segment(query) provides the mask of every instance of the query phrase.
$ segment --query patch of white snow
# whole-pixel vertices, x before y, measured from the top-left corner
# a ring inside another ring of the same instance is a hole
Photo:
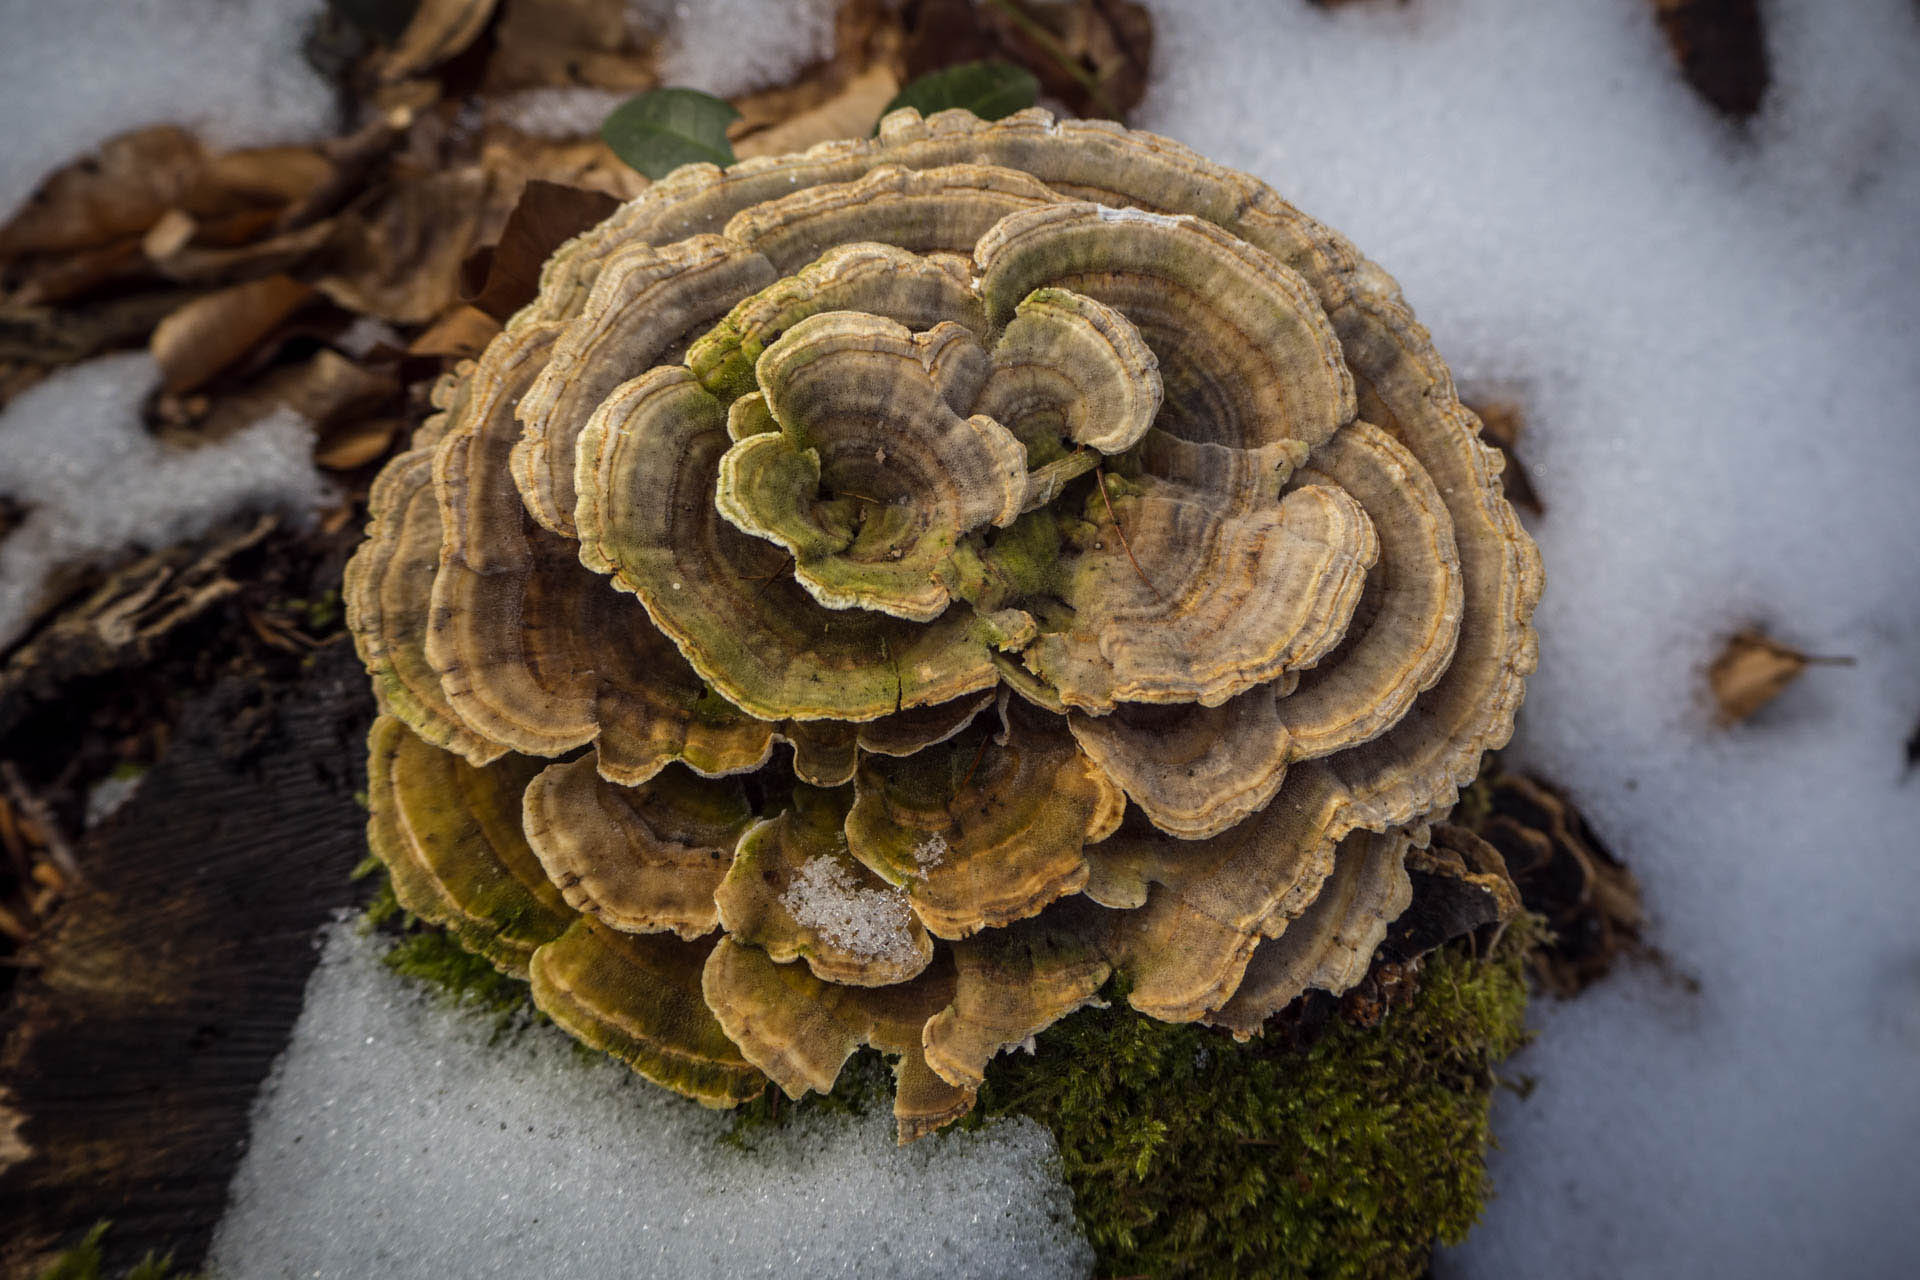
[[[852,874],[834,858],[819,855],[803,865],[778,901],[801,927],[815,931],[829,943],[859,957],[907,963],[917,955],[910,930],[911,911],[906,891],[895,888],[873,889],[861,887]]]
[[[629,0],[628,10],[639,27],[661,35],[657,67],[664,85],[694,88],[723,98],[785,83],[807,65],[827,58],[832,52],[837,0],[786,0],[770,6],[765,0]]]
[[[1090,1272],[1091,1253],[1075,1227],[1051,1137],[1030,1120],[994,1121],[971,1133],[946,1132],[899,1148],[885,1106],[864,1117],[816,1115],[756,1138],[749,1152],[722,1143],[727,1118],[647,1083],[609,1060],[584,1060],[567,1037],[547,1026],[491,1042],[487,1022],[445,1005],[380,964],[377,941],[342,923],[331,928],[290,1047],[264,1090],[230,1205],[209,1253],[214,1274],[260,1280],[456,1275],[469,1280],[539,1275],[703,1277],[1080,1277]]]

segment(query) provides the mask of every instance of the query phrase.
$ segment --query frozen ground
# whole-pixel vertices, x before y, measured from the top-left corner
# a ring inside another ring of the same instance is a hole
[[[751,1153],[721,1143],[725,1118],[653,1087],[606,1059],[589,1059],[551,1027],[490,1043],[486,1021],[442,1007],[416,985],[385,972],[374,942],[348,924],[330,928],[296,1036],[273,1081],[210,1259],[216,1274],[236,1280],[440,1276],[469,1280],[536,1275],[699,1277],[1064,1277],[1084,1274],[1090,1263],[1046,1131],[1029,1120],[1004,1121],[898,1148],[884,1107],[864,1119],[803,1122],[761,1139]]]
[[[1901,746],[1920,712],[1920,361],[1920,237],[1920,18],[1910,0],[1775,0],[1766,4],[1777,78],[1764,115],[1742,132],[1715,119],[1682,83],[1639,0],[1381,0],[1325,14],[1298,0],[1184,0],[1158,5],[1157,80],[1139,121],[1267,178],[1393,271],[1468,388],[1518,395],[1532,424],[1523,450],[1550,510],[1536,524],[1551,582],[1518,758],[1565,783],[1646,886],[1658,944],[1702,986],[1697,997],[1632,968],[1572,1004],[1540,1008],[1541,1041],[1516,1063],[1538,1087],[1500,1104],[1496,1203],[1441,1272],[1462,1278],[1905,1275],[1920,1191],[1911,1144],[1920,1130],[1920,867],[1913,856],[1920,781],[1902,782]],[[521,1241],[553,1241],[546,1263],[592,1273],[583,1237],[554,1224],[595,1220],[597,1246],[651,1259],[662,1231],[708,1261],[718,1231],[759,1264],[820,1243],[765,1226],[779,1212],[818,1227],[825,1204],[768,1187],[748,1194],[769,1216],[644,1216],[720,1166],[693,1114],[607,1072],[582,1072],[579,1092],[529,1088],[533,1070],[573,1070],[550,1046],[504,1061],[440,1014],[418,1015],[366,958],[337,938],[242,1175],[219,1253],[237,1276],[282,1274],[252,1260],[300,1254],[302,1274],[352,1274],[348,1243],[406,1240],[408,1258],[383,1257],[381,1275],[474,1274]],[[175,75],[180,59],[142,59],[177,99],[106,124],[102,95],[62,93],[56,59],[117,58],[82,39],[79,12],[0,1],[37,25],[0,51],[9,86],[37,74],[36,126],[0,147],[0,206],[34,172],[120,126],[196,114],[220,83]],[[1752,620],[1811,651],[1854,655],[1856,667],[1817,669],[1751,724],[1723,734],[1708,725],[1702,669],[1725,634]],[[937,1181],[995,1221],[962,1144],[947,1143],[848,1188],[858,1241],[882,1238],[881,1206],[919,1206]],[[1000,1176],[1043,1200],[1044,1143],[1009,1136]],[[817,1132],[813,1145],[878,1161],[891,1149],[875,1125]],[[499,1144],[502,1125],[529,1126],[551,1159]],[[237,13],[291,13],[302,6],[274,0]],[[131,82],[109,98],[149,102]]]

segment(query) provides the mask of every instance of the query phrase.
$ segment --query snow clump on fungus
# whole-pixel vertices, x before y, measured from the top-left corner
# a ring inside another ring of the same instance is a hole
[[[861,1044],[898,1056],[896,1113],[903,1142],[968,1112],[990,1059],[1089,1001],[1118,970],[1135,1009],[1162,1020],[1216,1022],[1245,1038],[1310,985],[1338,992],[1356,981],[1411,893],[1405,859],[1510,730],[1534,658],[1539,559],[1500,491],[1499,463],[1390,277],[1262,184],[1157,136],[1028,111],[1003,119],[891,113],[874,137],[731,166],[685,166],[554,254],[536,300],[438,390],[438,413],[375,484],[369,537],[347,573],[351,625],[384,711],[372,735],[370,837],[405,905],[532,986],[535,1002],[571,1033],[709,1106],[828,1088]]]

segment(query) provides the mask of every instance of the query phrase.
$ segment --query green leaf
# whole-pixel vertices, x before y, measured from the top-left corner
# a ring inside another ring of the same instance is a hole
[[[911,82],[888,104],[883,113],[910,106],[927,115],[950,108],[964,108],[984,120],[995,120],[1036,104],[1039,82],[1023,68],[1001,61],[991,60],[952,66],[924,75]]]
[[[723,166],[732,164],[736,158],[725,133],[729,123],[740,116],[738,111],[723,99],[689,88],[664,88],[640,94],[615,109],[602,125],[601,136],[621,159],[650,178],[659,179],[681,165],[704,161]]]

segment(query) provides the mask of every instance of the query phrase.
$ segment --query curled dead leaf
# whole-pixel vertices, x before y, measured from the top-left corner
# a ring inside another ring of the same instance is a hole
[[[659,84],[649,40],[630,17],[628,8],[589,0],[504,0],[495,44],[483,80],[483,89],[490,94],[532,88],[579,86],[634,93]]]
[[[333,470],[352,470],[374,461],[386,453],[403,426],[401,419],[389,417],[359,421],[321,433],[314,452],[314,461],[322,467]]]
[[[25,253],[72,252],[102,247],[122,238],[140,235],[169,209],[183,204],[206,170],[206,154],[191,134],[175,126],[158,126],[117,136],[103,143],[96,154],[84,157],[49,175],[0,234],[0,259]]]
[[[611,194],[531,178],[524,186],[496,245],[469,256],[462,270],[472,288],[462,290],[466,301],[494,319],[504,321],[533,298],[538,289],[541,266],[560,245],[606,218],[621,204]]]
[[[462,305],[448,311],[408,346],[406,355],[469,358],[476,356],[501,330],[500,321],[471,305]]]
[[[273,275],[208,294],[187,303],[161,321],[154,331],[149,346],[161,371],[164,389],[178,394],[198,387],[240,358],[315,296],[312,288],[285,275]]]
[[[403,324],[426,323],[457,299],[460,265],[478,242],[490,181],[484,169],[475,165],[449,169],[395,184],[368,209],[349,212],[338,219],[333,270],[318,282],[319,291],[349,310]]]
[[[1810,665],[1853,665],[1852,657],[1814,657],[1770,638],[1756,629],[1748,629],[1732,637],[1709,667],[1708,676],[1717,707],[1717,722],[1724,727],[1743,721],[1776,698]]]
[[[741,158],[797,152],[822,141],[849,136],[859,136],[869,128],[899,91],[899,80],[888,66],[875,64],[851,79],[837,94],[813,107],[756,132],[749,133],[735,142],[735,154]]]
[[[217,241],[228,237],[219,226],[210,228],[175,209],[159,220],[142,241],[142,250],[156,272],[170,280],[206,284],[221,283],[264,272],[283,272],[293,269],[325,247],[335,234],[332,222],[318,222],[290,232],[218,248]]]

